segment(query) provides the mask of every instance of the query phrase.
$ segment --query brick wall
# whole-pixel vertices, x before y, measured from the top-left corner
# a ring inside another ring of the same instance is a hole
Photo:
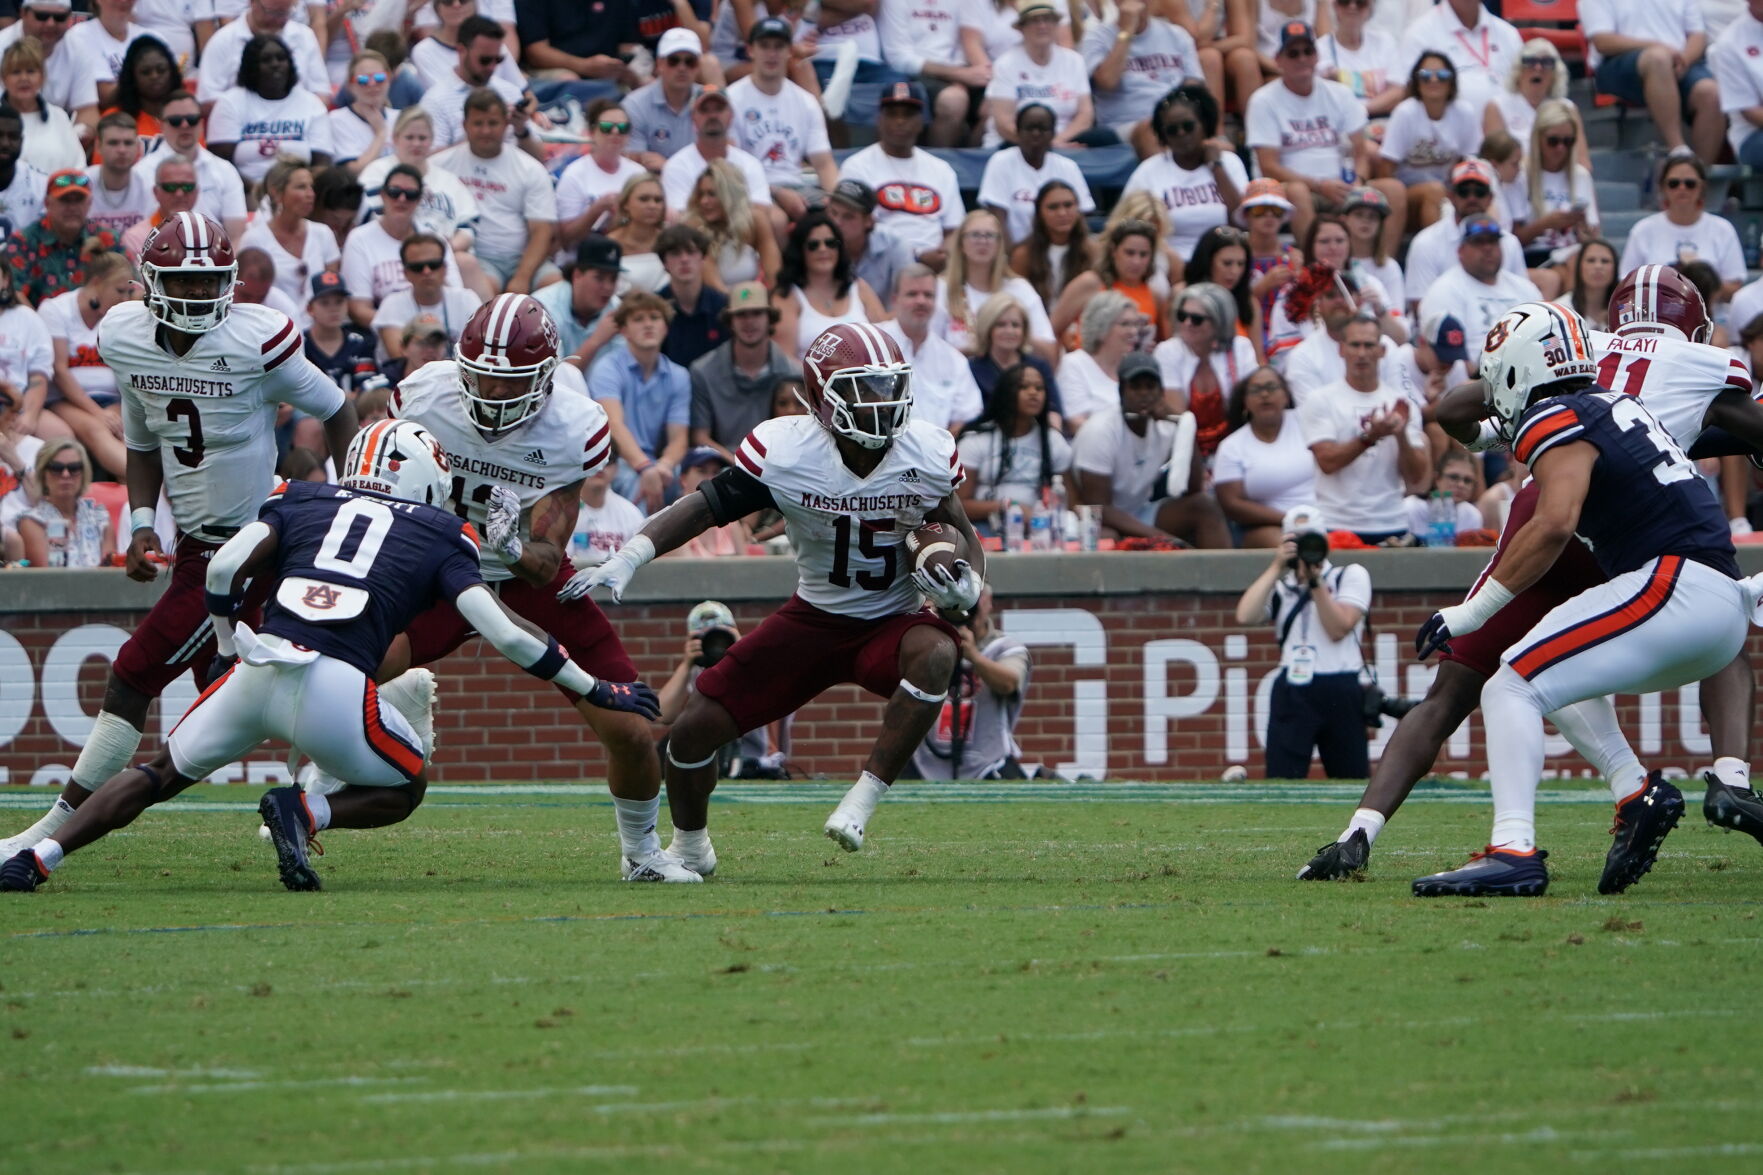
[[[1243,763],[1258,775],[1265,695],[1275,663],[1272,631],[1241,632],[1231,620],[1234,595],[1182,594],[999,599],[1003,625],[1036,645],[1033,682],[1020,733],[1026,760],[1099,776],[1148,779],[1213,779],[1228,763]],[[56,782],[65,775],[100,699],[108,659],[140,614],[107,610],[101,613],[17,613],[6,616],[0,634],[0,772],[12,784]],[[511,667],[479,641],[438,666],[442,684],[436,779],[563,780],[603,777],[603,758],[584,726],[550,689]],[[844,686],[803,710],[795,726],[794,765],[842,779],[856,771],[880,718],[881,702]],[[1693,771],[1709,757],[1692,688],[1620,702],[1625,727],[1649,765]],[[1379,675],[1389,693],[1423,694],[1432,672],[1404,655],[1414,629],[1437,606],[1461,598],[1456,591],[1380,592],[1374,614]],[[613,618],[643,673],[658,686],[679,656],[685,604],[625,606]],[[1480,775],[1483,770],[1480,722],[1474,718],[1448,748],[1439,770]],[[186,679],[154,710],[149,723],[149,748],[195,696]],[[265,748],[225,777],[256,782],[282,778],[281,752]],[[742,628],[753,626],[771,609],[766,602],[734,604]],[[1551,740],[1551,770],[1585,770],[1558,740]]]

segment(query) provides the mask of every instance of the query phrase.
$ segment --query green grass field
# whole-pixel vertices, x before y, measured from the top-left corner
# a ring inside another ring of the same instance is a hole
[[[1763,852],[1751,839],[1706,828],[1695,804],[1650,877],[1620,899],[1595,895],[1610,813],[1602,791],[1549,791],[1539,824],[1556,880],[1546,900],[1415,900],[1411,877],[1457,863],[1486,836],[1486,792],[1445,786],[1423,792],[1385,833],[1364,884],[1296,884],[1291,875],[1346,817],[1356,787],[905,785],[881,810],[862,854],[843,855],[818,833],[840,789],[826,785],[725,785],[712,815],[722,874],[703,887],[622,885],[603,790],[440,787],[407,826],[326,836],[323,894],[284,893],[254,828],[257,788],[204,788],[69,860],[42,891],[0,900],[0,1171],[54,1172],[751,1171],[1191,1171],[1756,1170],[1763,1161],[1756,984],[1763,957]],[[21,828],[45,801],[41,790],[0,795],[0,824]]]

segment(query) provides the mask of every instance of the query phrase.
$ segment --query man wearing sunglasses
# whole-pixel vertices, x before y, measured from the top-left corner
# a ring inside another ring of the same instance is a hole
[[[353,294],[350,301],[350,314],[355,323],[365,328],[376,321],[376,309],[390,297],[409,288],[413,279],[401,248],[418,230],[416,214],[424,192],[423,174],[410,164],[398,164],[388,173],[381,189],[382,205],[380,215],[352,229],[343,242],[340,273]],[[441,283],[462,290],[463,282],[450,248],[441,255]],[[474,297],[466,316],[482,301]],[[431,294],[424,303],[432,304],[435,300]],[[422,272],[427,275],[426,256]],[[408,316],[396,324],[401,328]]]
[[[1516,304],[1543,301],[1537,287],[1525,276],[1507,271],[1502,263],[1502,240],[1508,236],[1492,216],[1481,214],[1466,217],[1459,226],[1458,262],[1431,283],[1420,303],[1420,318],[1422,322],[1451,313],[1463,324],[1469,366],[1472,374],[1478,369],[1483,346],[1490,328]]]
[[[465,108],[468,97],[475,91],[486,87],[500,96],[512,114],[508,131],[522,151],[543,163],[545,147],[526,124],[532,106],[526,89],[497,74],[498,67],[506,51],[500,26],[489,18],[474,16],[460,24],[456,66],[426,91],[420,106],[430,113],[434,128],[434,149],[438,151],[465,138]]]
[[[152,184],[151,193],[156,203],[156,211],[124,232],[121,241],[122,250],[134,262],[138,263],[145,242],[154,230],[169,217],[181,211],[194,211],[199,201],[199,184],[195,167],[181,157],[167,156],[150,172]]]
[[[1691,151],[1706,163],[1715,163],[1720,151],[1723,126],[1720,89],[1705,57],[1709,40],[1699,0],[1580,0],[1579,15],[1588,43],[1588,69],[1594,73],[1597,93],[1616,96],[1627,104],[1645,104],[1671,155]],[[1687,144],[1683,127],[1686,115],[1691,126]]]
[[[202,145],[204,119],[197,99],[192,95],[178,94],[166,100],[161,115],[161,144],[135,164],[135,171],[149,180],[153,179],[160,164],[173,156],[194,166],[198,185],[196,211],[220,222],[234,240],[241,237],[246,229],[246,204],[243,180],[237,169]]]
[[[305,24],[293,21],[296,0],[251,0],[243,14],[219,27],[202,50],[197,96],[205,114],[226,90],[235,84],[246,44],[257,34],[280,37],[288,49],[302,85],[330,106],[331,85],[323,51],[312,29]]]
[[[1501,92],[1514,64],[1521,57],[1523,38],[1513,25],[1485,10],[1482,0],[1441,0],[1410,23],[1402,41],[1398,76],[1407,77],[1423,51],[1444,52],[1456,70],[1461,99],[1479,113]],[[1647,0],[1622,0],[1626,3],[1641,3]]]
[[[449,342],[457,342],[467,322],[482,303],[477,294],[457,284],[449,284],[451,252],[439,236],[416,231],[400,243],[398,255],[405,281],[405,287],[385,297],[374,312],[372,323],[388,354],[395,358],[404,355],[401,340],[404,327],[419,317],[428,316],[440,322],[447,331]]]
[[[19,296],[34,307],[48,297],[79,288],[85,282],[87,262],[98,253],[121,251],[116,234],[88,222],[90,203],[90,181],[83,170],[64,169],[51,174],[45,189],[45,217],[19,231],[10,258]]]
[[[702,52],[702,42],[694,31],[682,27],[668,30],[660,39],[657,54],[657,77],[626,95],[623,108],[629,114],[630,130],[624,152],[646,169],[659,173],[670,157],[693,141],[693,106],[700,88],[696,81]]]
[[[18,7],[19,19],[0,31],[0,53],[24,36],[33,36],[42,43],[45,60],[41,99],[69,110],[75,73],[67,55],[60,52],[61,43],[65,35],[75,22],[70,0],[34,0]]]
[[[1366,132],[1368,119],[1363,105],[1346,86],[1317,76],[1316,36],[1312,27],[1303,21],[1291,21],[1282,26],[1277,57],[1280,77],[1251,95],[1245,116],[1246,142],[1255,152],[1261,175],[1280,181],[1293,208],[1293,232],[1303,240],[1316,213],[1340,209],[1359,177],[1371,174],[1374,153]],[[1367,181],[1388,199],[1395,225],[1404,224],[1407,204],[1406,188],[1397,180],[1390,178]]]
[[[1441,218],[1415,235],[1411,241],[1404,265],[1409,315],[1414,316],[1421,298],[1437,279],[1456,264],[1461,235],[1458,225],[1472,215],[1492,214],[1498,182],[1494,169],[1482,159],[1469,159],[1457,163],[1450,172],[1446,193],[1448,206]],[[1500,241],[1502,265],[1507,272],[1521,276],[1526,273],[1522,244],[1508,231]]]

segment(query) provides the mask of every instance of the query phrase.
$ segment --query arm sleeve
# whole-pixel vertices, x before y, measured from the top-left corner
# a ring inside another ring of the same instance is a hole
[[[522,629],[507,617],[495,596],[481,582],[467,588],[454,601],[456,610],[483,638],[487,640],[506,658],[521,668],[531,670],[542,668],[548,654],[557,647],[554,639],[543,641]],[[596,679],[565,658],[560,668],[545,677],[576,692],[586,694],[596,683]]]
[[[720,527],[762,509],[775,508],[776,504],[771,492],[758,478],[740,468],[726,468],[713,478],[702,483],[699,489],[708,502],[713,519]]]

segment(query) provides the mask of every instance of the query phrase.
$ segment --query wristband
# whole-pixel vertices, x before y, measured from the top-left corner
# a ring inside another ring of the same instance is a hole
[[[148,507],[140,507],[130,510],[130,520],[131,532],[144,529],[151,530],[155,528],[156,509]]]
[[[568,654],[560,645],[554,637],[548,637],[546,648],[538,660],[526,668],[527,673],[544,680],[552,680],[569,662]]]
[[[1490,577],[1484,581],[1481,587],[1469,598],[1461,604],[1440,611],[1453,633],[1464,634],[1475,631],[1484,625],[1513,598],[1513,593],[1498,581]]]
[[[236,616],[242,598],[230,594],[218,593],[205,590],[204,595],[205,610],[212,616],[230,619]]]

